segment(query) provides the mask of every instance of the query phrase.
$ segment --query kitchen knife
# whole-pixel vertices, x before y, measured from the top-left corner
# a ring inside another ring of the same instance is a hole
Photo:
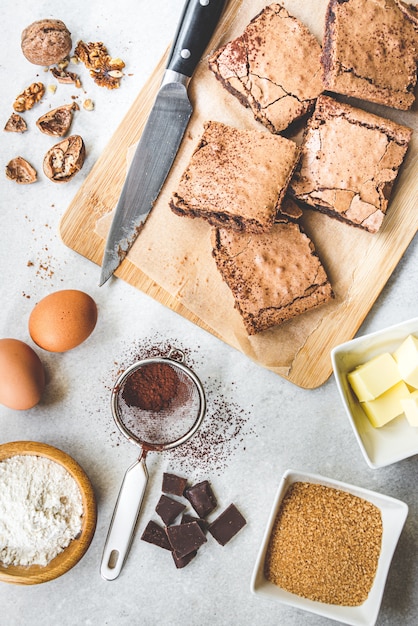
[[[130,165],[114,215],[106,243],[99,285],[103,285],[113,274],[125,257],[138,235],[157,198],[174,161],[193,110],[187,94],[187,88],[191,77],[216,27],[227,0],[187,0],[176,33],[160,88]]]

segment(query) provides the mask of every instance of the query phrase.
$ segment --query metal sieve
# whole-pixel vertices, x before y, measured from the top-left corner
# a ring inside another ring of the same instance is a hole
[[[198,430],[206,411],[206,401],[203,387],[199,379],[189,367],[184,364],[185,356],[182,350],[171,350],[167,357],[148,358],[134,363],[119,376],[113,388],[111,398],[111,407],[114,420],[119,429],[128,440],[141,448],[141,454],[134,464],[129,467],[122,482],[105,543],[101,566],[101,576],[107,580],[114,580],[120,573],[129,551],[148,480],[148,473],[145,461],[148,451],[162,451],[174,448],[188,441]]]

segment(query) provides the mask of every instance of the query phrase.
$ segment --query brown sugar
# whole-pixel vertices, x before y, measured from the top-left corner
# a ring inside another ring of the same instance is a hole
[[[265,563],[265,576],[269,581],[287,591],[312,600],[340,606],[359,606],[366,600],[372,586],[378,564],[382,538],[382,523],[380,510],[372,503],[344,491],[318,484],[296,482],[290,486],[282,502],[272,530]]]

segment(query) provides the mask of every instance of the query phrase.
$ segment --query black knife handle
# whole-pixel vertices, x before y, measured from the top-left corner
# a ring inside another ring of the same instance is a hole
[[[174,71],[190,78],[203,54],[219,21],[220,17],[227,0],[186,0],[186,1],[170,53],[168,63],[166,69]]]

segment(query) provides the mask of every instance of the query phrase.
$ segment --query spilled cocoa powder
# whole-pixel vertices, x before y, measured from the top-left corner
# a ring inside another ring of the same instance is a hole
[[[164,453],[171,467],[186,472],[193,472],[197,470],[219,474],[226,469],[231,458],[239,451],[245,450],[247,438],[256,434],[251,422],[252,418],[251,407],[242,407],[233,396],[233,390],[225,391],[225,384],[212,376],[202,377],[201,370],[205,355],[198,352],[198,348],[192,349],[173,339],[164,339],[157,334],[152,337],[132,342],[114,364],[115,371],[110,374],[106,383],[109,387],[125,369],[138,360],[156,357],[167,357],[171,351],[180,350],[184,355],[184,363],[192,369],[201,380],[205,391],[207,405],[206,414],[201,426],[195,435],[187,442],[179,447]],[[123,437],[114,429],[111,434],[114,445],[119,445]]]

